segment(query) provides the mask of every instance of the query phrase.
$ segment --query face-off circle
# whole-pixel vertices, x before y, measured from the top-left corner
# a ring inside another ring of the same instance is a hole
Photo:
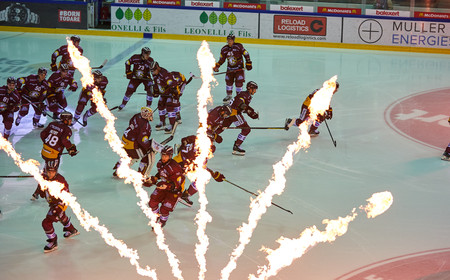
[[[421,252],[410,254],[388,259],[365,266],[334,279],[337,280],[392,280],[426,280],[449,279],[450,275],[450,248],[441,249]]]
[[[444,88],[413,94],[398,100],[391,104],[385,111],[385,120],[390,127],[403,136],[422,144],[442,151],[448,144],[450,140],[450,126],[448,122],[450,111],[449,102],[450,88]]]

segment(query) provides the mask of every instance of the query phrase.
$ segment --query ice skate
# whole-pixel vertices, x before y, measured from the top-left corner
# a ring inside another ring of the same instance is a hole
[[[47,239],[47,242],[49,242],[44,248],[44,253],[48,253],[54,251],[58,248],[57,243],[56,237],[55,239]]]
[[[159,130],[163,130],[165,126],[166,125],[162,122],[161,122],[155,126],[155,129],[159,131]]]
[[[450,161],[450,153],[444,152],[444,153],[441,158],[441,160],[448,161]]]
[[[317,127],[315,127],[311,126],[308,133],[309,133],[310,137],[317,137],[320,133],[321,132],[317,131]]]
[[[229,104],[232,98],[232,95],[228,95],[223,99],[223,103],[225,104]]]
[[[21,122],[21,118],[18,117],[17,119],[16,117],[15,124],[17,127],[20,123]]]
[[[171,134],[172,132],[172,126],[170,125],[166,127],[165,130],[165,134]]]
[[[39,123],[40,122],[33,122],[33,127],[36,128],[44,128],[44,125]]]
[[[80,234],[78,230],[74,228],[72,231],[68,231],[64,232],[64,236],[65,238],[69,238]]]
[[[118,108],[119,111],[123,110],[125,106],[124,104],[121,104]]]
[[[39,197],[40,196],[36,193],[33,193],[31,198],[29,199],[32,201],[34,201],[38,199]]]
[[[189,194],[185,192],[183,192],[183,193],[178,199],[178,201],[186,206],[190,207],[194,204],[193,203],[189,198]]]
[[[234,143],[233,150],[232,154],[234,155],[238,155],[243,156],[245,155],[245,150],[241,149],[240,147],[235,144]]]

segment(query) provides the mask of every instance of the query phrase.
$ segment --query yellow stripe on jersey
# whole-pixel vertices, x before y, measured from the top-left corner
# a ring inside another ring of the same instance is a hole
[[[181,152],[180,152],[174,157],[173,158],[177,163],[179,163],[183,162],[181,154]]]
[[[44,144],[41,152],[42,156],[43,156],[50,159],[54,159],[58,158],[59,154],[60,153],[56,150],[45,144]]]
[[[310,103],[311,105],[311,100],[309,96],[308,96],[304,102],[303,105],[307,107],[309,107]]]
[[[122,142],[124,149],[134,149],[134,141],[131,141],[125,138],[125,136],[122,137]]]

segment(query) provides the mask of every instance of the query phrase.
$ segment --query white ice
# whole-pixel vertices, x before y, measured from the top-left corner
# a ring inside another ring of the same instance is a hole
[[[389,211],[374,219],[368,219],[362,213],[350,224],[348,232],[334,242],[317,245],[272,279],[331,279],[368,264],[393,257],[426,250],[447,248],[450,242],[450,164],[439,159],[449,140],[442,137],[442,147],[434,149],[406,139],[391,129],[384,120],[384,110],[393,102],[409,94],[449,86],[450,62],[446,55],[245,44],[252,58],[254,70],[246,72],[246,80],[258,82],[259,88],[251,104],[260,114],[260,120],[247,119],[252,126],[283,126],[285,118],[298,116],[301,104],[307,95],[324,81],[337,74],[341,89],[333,98],[334,118],[328,122],[338,147],[333,146],[325,126],[320,128],[320,137],[314,138],[307,152],[301,151],[295,157],[294,164],[287,174],[287,190],[273,201],[293,212],[293,215],[272,206],[263,217],[230,279],[245,279],[266,263],[266,253],[259,251],[262,246],[275,249],[278,245],[275,240],[281,236],[296,238],[306,227],[317,225],[320,230],[322,221],[348,215],[374,193],[387,190],[393,193],[394,203]],[[49,254],[43,254],[46,237],[41,225],[49,206],[41,199],[35,202],[29,200],[37,184],[33,179],[0,179],[0,279],[142,279],[128,261],[120,257],[114,248],[107,246],[96,232],[85,232],[69,209],[68,213],[82,234],[66,241],[62,235],[62,225],[54,224],[59,237],[59,250]],[[73,138],[80,152],[75,158],[64,156],[60,170],[69,183],[71,192],[78,197],[79,204],[106,225],[115,236],[139,251],[141,264],[156,269],[159,279],[174,279],[165,254],[155,246],[155,237],[148,225],[148,220],[138,207],[134,189],[121,180],[112,179],[112,168],[118,158],[103,139],[104,121],[99,114],[89,118],[86,129],[76,125]],[[123,62],[144,46],[151,47],[151,55],[162,67],[187,74],[199,74],[196,54],[201,42],[81,36],[84,55],[90,59],[93,66],[101,64],[106,57],[109,61],[103,72],[109,79],[106,97],[110,107],[121,104],[127,84]],[[242,146],[248,153],[243,158],[231,154],[238,130],[230,130],[223,133],[224,143],[219,144],[209,167],[224,174],[228,180],[255,192],[265,189],[272,174],[272,165],[281,159],[287,146],[297,138],[297,130],[253,130]],[[211,181],[207,187],[208,211],[214,219],[207,227],[210,246],[207,254],[207,279],[220,279],[220,270],[228,263],[229,255],[239,242],[237,228],[248,219],[250,195],[225,182]],[[65,35],[0,32],[0,59],[26,61],[10,62],[9,66],[2,60],[1,85],[6,84],[6,78],[13,75],[18,77],[33,74],[39,66],[49,67],[51,53],[65,42]],[[196,227],[193,220],[198,208],[197,196],[192,210],[180,204],[171,215],[164,230],[167,243],[180,260],[184,279],[197,279],[198,271],[193,245],[197,242]],[[19,127],[14,126],[10,140],[25,159],[32,158],[41,161],[40,150],[43,144],[39,138],[40,130],[31,127],[32,110]],[[181,101],[183,124],[178,127],[173,144],[178,143],[181,137],[195,133],[198,123],[196,114],[196,93],[201,81],[195,80],[187,87]],[[146,102],[142,85],[133,96],[123,112],[114,111],[120,138],[130,119]],[[4,152],[0,152],[0,175],[23,175]],[[218,85],[213,89],[214,105],[220,105],[225,94],[224,76],[218,76]],[[74,112],[80,91],[67,94],[70,111]],[[216,59],[224,42],[209,44]],[[29,70],[17,74],[11,64],[18,63],[29,67]],[[152,136],[159,142],[167,137],[162,131],[154,131]]]

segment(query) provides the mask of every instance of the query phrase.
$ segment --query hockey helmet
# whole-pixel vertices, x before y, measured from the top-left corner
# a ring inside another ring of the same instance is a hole
[[[167,145],[161,150],[161,155],[169,155],[171,158],[173,154],[173,148],[171,146]]]
[[[69,68],[68,64],[64,64],[66,63],[60,65],[60,71],[68,71],[69,69]]]
[[[154,61],[152,61],[150,67],[151,67],[151,71],[153,71],[159,68],[159,66],[158,62]]]
[[[153,110],[149,107],[142,107],[141,110],[141,117],[149,121],[152,121],[153,119]]]
[[[100,70],[96,70],[93,72],[92,73],[95,79],[96,78],[101,78],[103,75],[101,71]]]
[[[74,35],[70,37],[70,38],[73,43],[78,42],[78,44],[81,40],[79,36],[78,35]]]
[[[12,76],[11,76],[7,78],[7,84],[16,84],[16,78]]]
[[[258,84],[257,86],[256,82],[252,81],[249,81],[246,86],[247,90],[252,89],[258,89]]]
[[[146,47],[145,47],[141,49],[141,54],[149,54],[150,56],[151,52],[150,48]]]
[[[338,82],[334,83],[336,84],[335,90],[334,90],[333,94],[337,92],[339,88],[339,83]]]
[[[42,74],[43,73],[47,74],[47,69],[44,67],[40,67],[38,70],[38,74]]]
[[[227,40],[231,40],[235,41],[235,36],[232,30],[227,37]]]
[[[232,111],[231,106],[229,105],[223,105],[221,109],[222,116],[224,114],[225,114],[229,116],[231,115]]]
[[[73,117],[72,113],[65,111],[67,112],[63,112],[60,114],[60,118],[63,123],[68,124],[70,120],[71,122]]]

